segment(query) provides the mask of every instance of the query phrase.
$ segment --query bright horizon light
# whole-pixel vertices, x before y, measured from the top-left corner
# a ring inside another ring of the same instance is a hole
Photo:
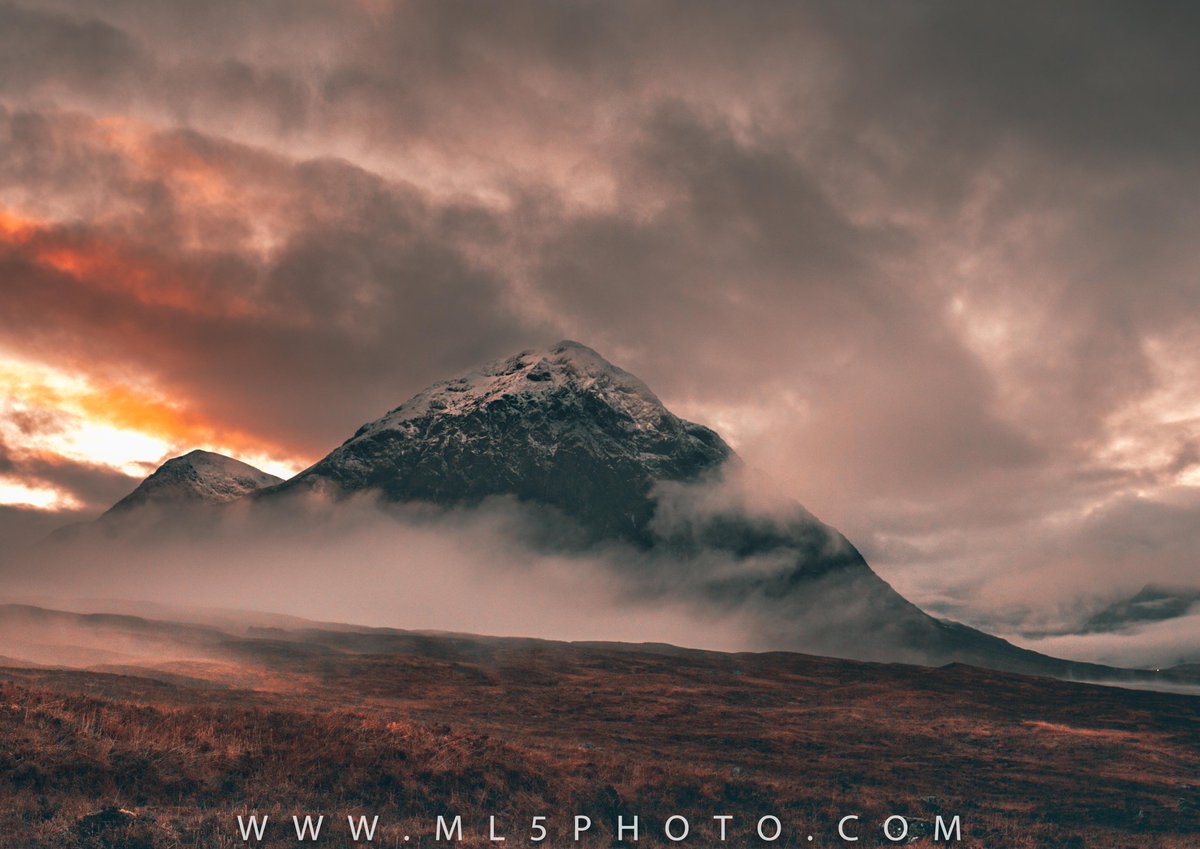
[[[0,441],[7,445],[14,461],[64,462],[103,467],[139,479],[168,459],[198,448],[229,455],[285,479],[306,466],[306,461],[278,457],[265,448],[232,446],[215,437],[217,428],[202,421],[146,383],[104,383],[42,363],[0,351]],[[87,506],[43,480],[23,480],[18,472],[0,478],[0,505],[23,505],[48,510],[78,509]]]

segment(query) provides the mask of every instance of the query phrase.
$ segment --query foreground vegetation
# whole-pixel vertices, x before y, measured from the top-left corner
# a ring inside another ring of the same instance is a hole
[[[488,817],[493,814],[509,845],[527,845],[531,816],[546,815],[551,845],[613,846],[617,816],[642,818],[641,846],[663,844],[662,823],[670,815],[688,816],[694,832],[682,846],[716,845],[711,816],[731,814],[729,845],[765,845],[752,836],[758,816],[777,815],[786,830],[775,846],[885,846],[878,826],[889,815],[904,816],[921,845],[929,845],[934,817],[961,815],[964,846],[1178,849],[1200,845],[1200,698],[1106,688],[952,667],[937,670],[856,663],[785,654],[727,655],[648,647],[591,646],[446,637],[375,637],[308,633],[229,641],[224,660],[164,661],[116,672],[27,669],[0,670],[0,846],[27,849],[75,847],[243,847],[236,817],[253,813],[272,817],[262,847],[297,846],[291,815],[324,814],[329,822],[318,845],[350,846],[346,815],[380,815],[375,845],[433,846],[436,815],[463,816],[464,846],[488,844]],[[860,816],[860,842],[845,845],[836,838],[837,820],[850,813]],[[576,813],[595,821],[577,845],[570,837]]]

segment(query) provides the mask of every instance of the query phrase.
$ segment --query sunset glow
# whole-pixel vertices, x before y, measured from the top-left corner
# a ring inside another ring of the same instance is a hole
[[[70,494],[46,487],[31,487],[21,481],[6,477],[0,477],[0,505],[8,505],[30,507],[47,510],[66,510],[77,509],[82,506]]]
[[[303,466],[303,461],[291,460],[272,453],[269,447],[249,440],[234,443],[178,404],[170,402],[144,385],[96,382],[83,372],[71,372],[7,355],[0,358],[0,396],[4,398],[0,414],[0,441],[21,447],[15,458],[48,462],[66,461],[110,468],[136,479],[144,476],[165,459],[198,447],[239,456],[275,474],[287,477]],[[46,509],[76,509],[80,504],[67,493],[9,477],[0,488],[0,504],[24,504]]]

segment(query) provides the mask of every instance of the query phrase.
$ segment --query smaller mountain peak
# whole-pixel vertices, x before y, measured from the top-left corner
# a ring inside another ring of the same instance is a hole
[[[162,463],[158,470],[169,467],[188,464],[202,464],[221,465],[232,464],[247,465],[233,458],[217,453],[201,449],[194,449],[185,454],[171,458]]]
[[[188,464],[216,466],[248,469],[259,471],[254,466],[230,456],[215,452],[202,449],[194,449],[186,453],[169,459],[160,464],[159,469],[174,465]]]
[[[218,504],[232,501],[252,491],[282,482],[279,478],[241,461],[215,452],[197,449],[185,454],[169,459],[139,484],[135,490],[112,507],[109,512],[121,512],[150,503],[189,501]]]

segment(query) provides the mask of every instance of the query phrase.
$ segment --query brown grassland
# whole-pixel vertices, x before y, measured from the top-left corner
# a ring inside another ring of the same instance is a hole
[[[961,815],[964,846],[1004,849],[1182,849],[1200,846],[1200,698],[1015,676],[958,666],[936,669],[860,663],[789,654],[722,654],[679,649],[423,635],[358,635],[313,630],[232,637],[204,659],[168,660],[106,671],[11,667],[0,670],[0,846],[24,849],[91,847],[226,849],[242,845],[235,816],[252,812],[271,816],[264,847],[297,847],[291,815],[326,814],[323,846],[350,846],[347,814],[380,814],[374,846],[431,846],[435,815],[462,815],[466,845],[486,845],[489,814],[512,845],[528,845],[530,817],[547,814],[551,846],[610,846],[617,816],[641,816],[642,846],[663,844],[662,821],[673,813],[689,817],[693,834],[682,846],[718,845],[712,815],[732,814],[727,846],[885,846],[879,824],[891,813],[907,817],[919,845],[929,845],[932,817]],[[778,815],[786,828],[780,841],[765,845],[752,832],[763,814]],[[859,814],[861,842],[843,843],[835,837],[838,818]],[[590,815],[596,826],[576,845],[569,832],[575,813]]]

